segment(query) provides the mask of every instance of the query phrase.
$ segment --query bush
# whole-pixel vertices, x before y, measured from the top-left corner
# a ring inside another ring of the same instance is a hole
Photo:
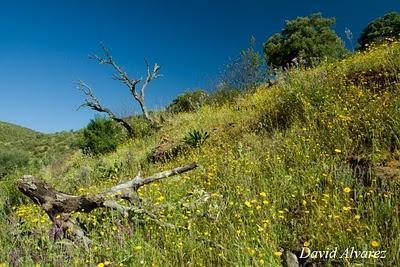
[[[0,177],[2,177],[8,174],[9,174],[18,168],[25,166],[29,163],[29,157],[28,153],[22,151],[16,150],[3,150],[5,151],[0,151]]]
[[[147,119],[144,116],[141,115],[137,116],[133,116],[129,119],[129,123],[131,126],[133,131],[132,136],[135,138],[140,138],[151,135],[156,130],[153,124]]]
[[[117,124],[109,119],[99,117],[90,121],[88,125],[83,131],[83,137],[79,147],[86,153],[89,154],[101,154],[109,152],[114,151],[121,140],[121,130]]]
[[[247,90],[256,88],[259,85],[265,82],[270,78],[268,75],[266,63],[261,54],[255,50],[255,44],[256,42],[253,36],[250,41],[250,46],[248,49],[241,51],[239,56],[235,58],[225,65],[223,70],[220,75],[219,79],[219,87],[223,87],[228,89]]]
[[[167,107],[167,111],[172,113],[187,112],[195,111],[199,109],[207,100],[209,96],[206,92],[200,89],[198,89],[194,91],[187,92],[175,98],[171,104]]]
[[[371,22],[364,28],[360,37],[358,40],[360,50],[363,50],[373,43],[380,43],[388,39],[393,38],[399,38],[400,32],[400,14],[393,12],[389,12],[384,17],[378,18]]]

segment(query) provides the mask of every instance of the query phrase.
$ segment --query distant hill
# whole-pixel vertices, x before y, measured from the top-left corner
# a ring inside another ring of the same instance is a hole
[[[43,135],[43,134],[27,128],[13,124],[5,122],[0,122],[0,147],[4,145],[14,144],[15,143],[34,138],[37,138]]]
[[[40,160],[45,163],[49,161],[52,158],[56,158],[74,150],[74,145],[76,142],[78,133],[74,132],[63,132],[51,134],[45,134],[20,126],[10,123],[0,121],[0,152],[14,150],[25,152],[37,160]]]

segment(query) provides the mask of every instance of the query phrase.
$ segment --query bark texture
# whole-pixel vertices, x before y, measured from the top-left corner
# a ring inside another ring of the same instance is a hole
[[[51,220],[58,229],[63,229],[64,234],[70,233],[73,238],[83,239],[86,243],[90,242],[85,236],[83,232],[71,218],[71,214],[75,212],[83,212],[88,213],[98,208],[102,208],[106,207],[117,210],[125,215],[136,210],[135,204],[139,198],[136,191],[142,186],[168,177],[184,173],[199,167],[197,163],[191,163],[174,169],[158,173],[148,177],[143,178],[139,175],[133,179],[115,186],[99,194],[83,196],[70,195],[57,190],[52,186],[36,177],[29,175],[23,176],[18,182],[18,187],[21,192],[30,198],[33,202],[41,207],[48,215]],[[116,203],[118,199],[124,199],[129,201],[131,205],[125,206]]]

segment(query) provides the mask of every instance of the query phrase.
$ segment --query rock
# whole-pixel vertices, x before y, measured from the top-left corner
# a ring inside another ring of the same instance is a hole
[[[148,155],[148,160],[153,163],[161,162],[165,162],[170,160],[174,158],[184,149],[185,145],[183,142],[173,142],[165,140],[162,144],[161,144],[153,149],[149,156]]]
[[[299,263],[296,255],[293,253],[287,250],[285,250],[285,266],[288,267],[299,267]]]

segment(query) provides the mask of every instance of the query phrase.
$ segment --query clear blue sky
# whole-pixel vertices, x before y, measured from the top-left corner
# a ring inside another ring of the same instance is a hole
[[[0,120],[14,123],[44,132],[51,132],[83,128],[95,114],[87,109],[75,110],[83,101],[83,95],[76,90],[75,82],[81,78],[92,86],[101,101],[121,114],[127,114],[134,109],[138,111],[124,85],[110,79],[112,72],[107,66],[101,66],[88,59],[89,52],[99,52],[99,42],[105,42],[117,60],[131,76],[143,76],[145,71],[143,58],[161,65],[164,76],[150,85],[147,91],[147,100],[150,108],[164,107],[177,95],[189,89],[199,87],[209,87],[225,63],[248,45],[251,34],[257,38],[259,50],[266,39],[283,28],[285,20],[321,11],[324,16],[337,18],[336,30],[343,38],[345,27],[351,28],[356,40],[361,30],[369,21],[390,11],[400,11],[400,0],[329,0],[229,1],[194,1],[190,0],[172,1],[106,1],[62,0],[0,1]]]

